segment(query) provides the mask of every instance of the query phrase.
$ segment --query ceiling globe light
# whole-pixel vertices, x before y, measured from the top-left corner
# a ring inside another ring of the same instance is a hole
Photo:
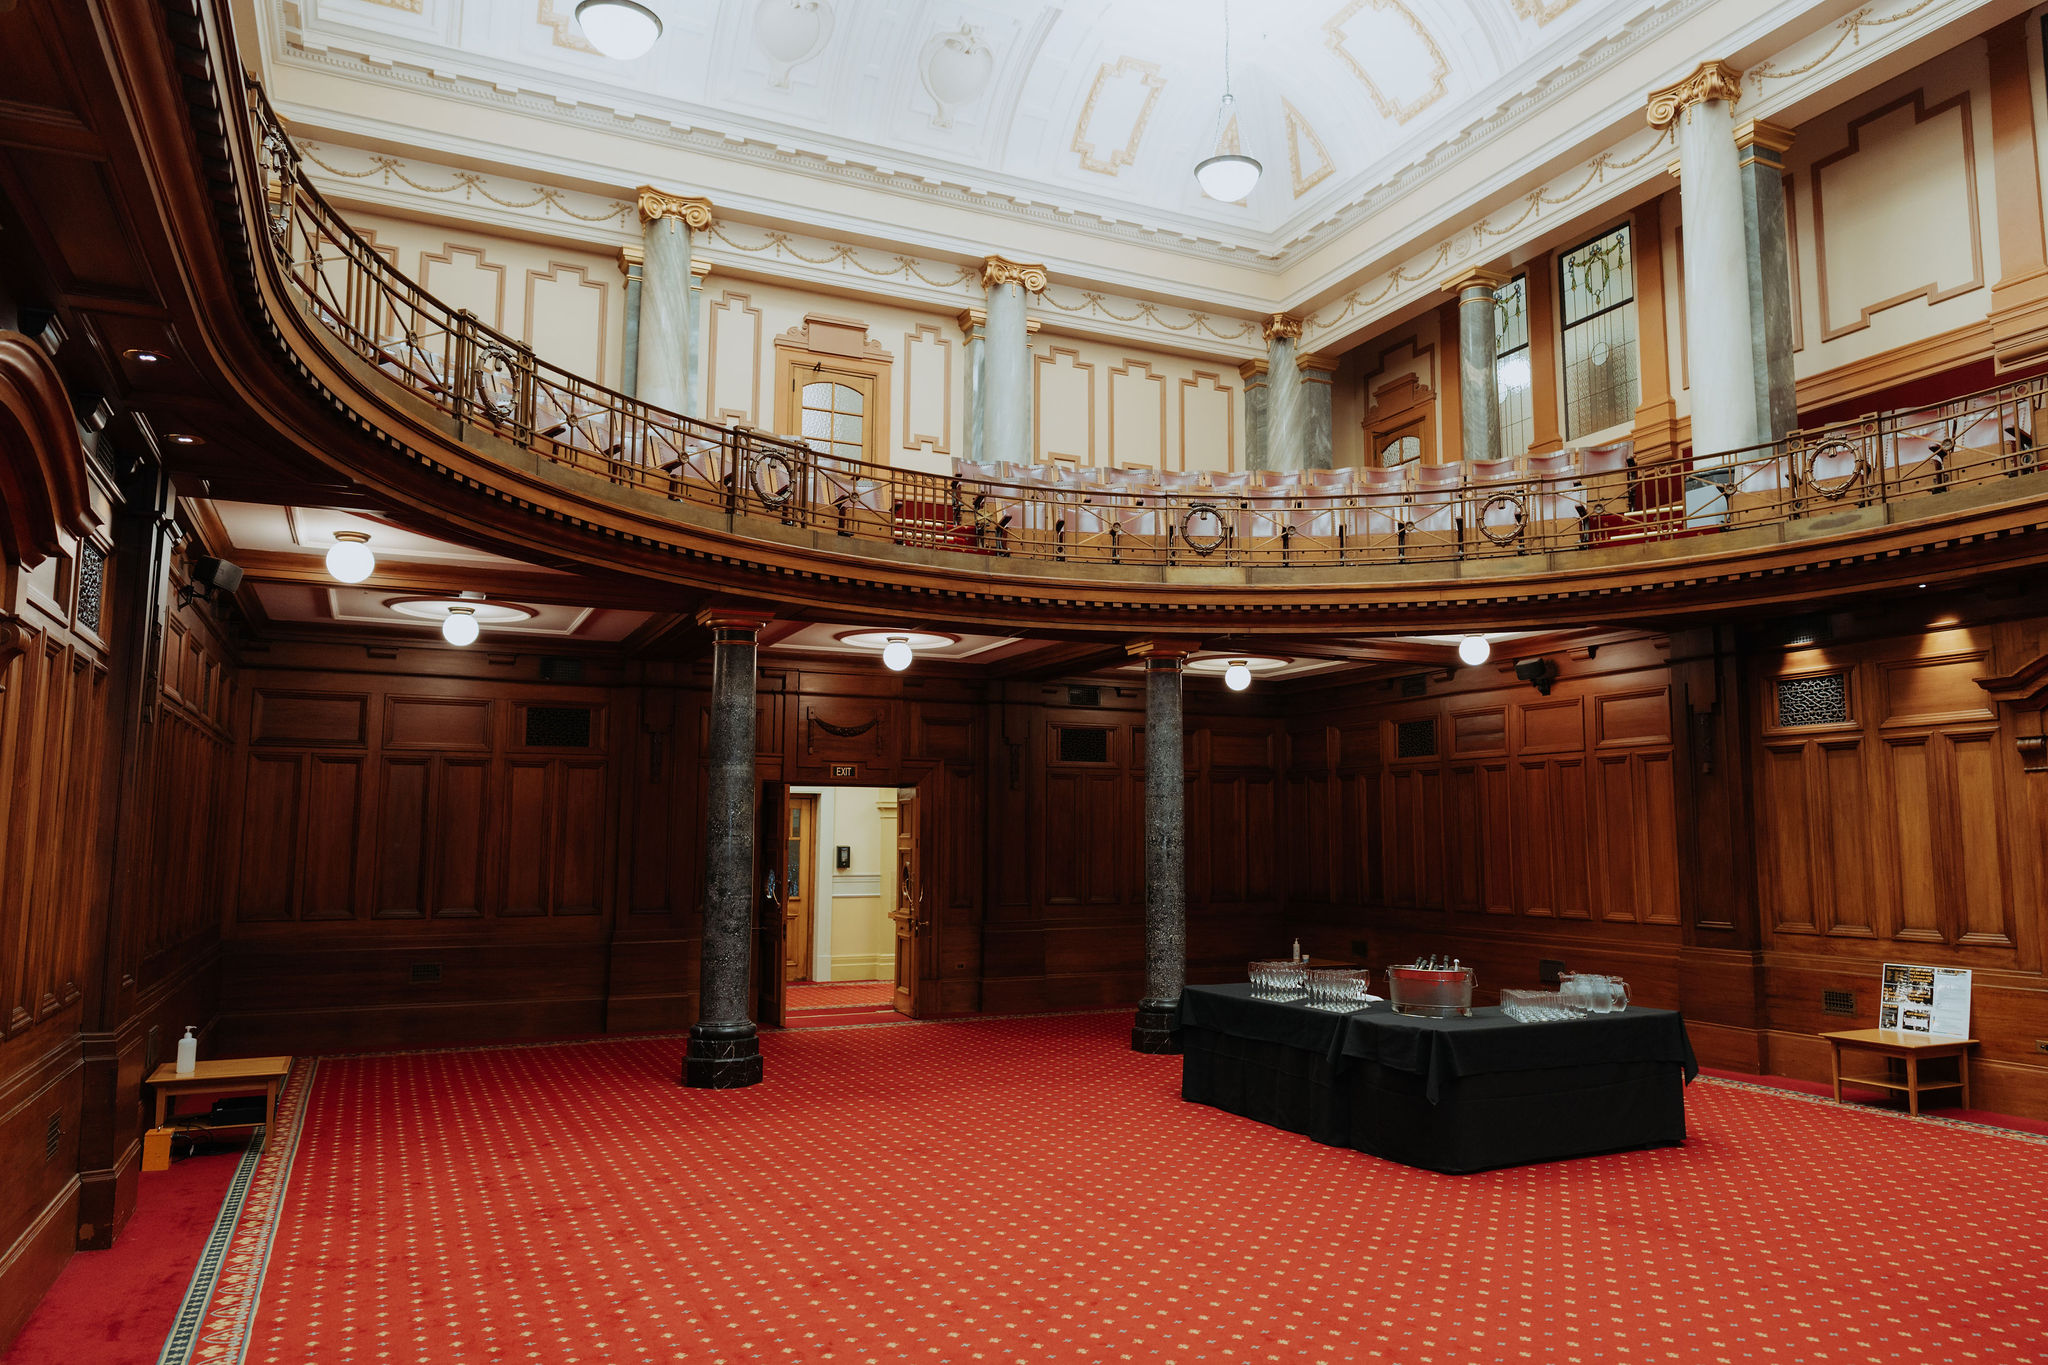
[[[913,651],[907,639],[903,637],[890,637],[882,652],[882,660],[889,669],[899,672],[907,670],[913,661]]]
[[[1242,692],[1250,686],[1252,676],[1248,660],[1231,660],[1224,673],[1224,682],[1230,690]]]
[[[581,0],[575,11],[576,20],[586,39],[604,56],[617,60],[631,60],[646,55],[662,34],[662,25],[657,15],[649,8],[632,0]]]
[[[463,607],[451,606],[440,628],[444,638],[449,644],[460,647],[472,644],[478,639],[480,632],[473,607]]]
[[[1235,203],[1248,197],[1255,187],[1262,173],[1262,164],[1250,157],[1235,153],[1214,156],[1199,162],[1195,168],[1195,175],[1204,194],[1213,199],[1227,203]]]
[[[1458,658],[1468,666],[1477,666],[1485,663],[1490,656],[1491,650],[1490,643],[1484,635],[1467,635],[1462,638],[1457,647]]]
[[[364,582],[375,569],[375,556],[368,546],[369,535],[357,532],[337,532],[335,536],[336,544],[327,551],[325,558],[326,567],[331,576],[343,583],[354,584]]]

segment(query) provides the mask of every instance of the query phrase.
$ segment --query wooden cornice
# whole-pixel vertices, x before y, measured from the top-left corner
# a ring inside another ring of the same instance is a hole
[[[0,553],[9,562],[32,568],[65,547],[65,541],[94,527],[86,457],[60,374],[42,346],[20,332],[0,331]]]

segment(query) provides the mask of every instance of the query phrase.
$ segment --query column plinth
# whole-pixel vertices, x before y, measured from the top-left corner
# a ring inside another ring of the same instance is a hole
[[[699,617],[713,632],[712,693],[706,751],[706,854],[698,1019],[689,1029],[682,1080],[687,1087],[716,1089],[739,1088],[760,1083],[763,1073],[756,1026],[749,1013],[749,972],[753,932],[754,862],[756,830],[756,657],[758,633],[768,618],[756,613],[706,612]]]

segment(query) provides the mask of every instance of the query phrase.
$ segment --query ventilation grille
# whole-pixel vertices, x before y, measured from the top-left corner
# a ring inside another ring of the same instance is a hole
[[[82,546],[79,562],[79,577],[76,615],[77,623],[96,634],[102,634],[101,619],[105,556],[98,546],[88,541]]]
[[[439,963],[415,963],[410,966],[410,981],[416,984],[435,983],[442,979],[442,969]]]
[[[585,665],[581,658],[542,657],[539,663],[539,675],[542,680],[567,683],[575,683],[583,681]]]
[[[1399,694],[1404,697],[1418,697],[1426,695],[1427,685],[1425,676],[1420,674],[1414,674],[1402,677],[1399,681]]]
[[[1075,763],[1107,763],[1109,731],[1101,728],[1059,727],[1058,732],[1058,754],[1060,762]]]
[[[1067,700],[1069,705],[1079,707],[1096,707],[1100,705],[1100,687],[1085,685],[1068,685],[1067,690]]]
[[[1809,677],[1777,680],[1778,724],[1783,728],[1848,723],[1849,715],[1846,674],[1837,673]]]
[[[1825,1014],[1848,1016],[1854,1016],[1856,1012],[1854,995],[1852,991],[1836,990],[1823,990],[1822,995],[1822,1010]]]
[[[527,709],[525,715],[525,746],[532,747],[586,748],[591,743],[591,710],[586,707],[548,707],[534,706]]]
[[[1807,647],[1832,642],[1834,635],[1831,617],[1823,614],[1810,614],[1789,618],[1781,624],[1780,643],[1787,648]]]
[[[1401,721],[1396,723],[1396,757],[1401,758],[1419,758],[1436,756],[1437,750],[1436,722],[1433,718]]]
[[[45,1140],[45,1162],[54,1160],[60,1150],[63,1131],[61,1113],[53,1113],[47,1122]]]

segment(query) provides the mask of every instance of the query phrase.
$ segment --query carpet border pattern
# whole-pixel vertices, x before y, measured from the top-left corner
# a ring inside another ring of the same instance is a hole
[[[1742,1081],[1719,1076],[1699,1076],[1694,1083],[1702,1083],[1799,1100],[1811,1104],[1823,1105],[1837,1112],[1851,1112],[1878,1118],[1930,1124],[1973,1133],[2006,1137],[2037,1145],[2048,1146],[2048,1134],[1932,1114],[1913,1115],[1906,1111],[1859,1103],[1837,1102],[1830,1096],[1783,1088],[1760,1082]],[[1853,1086],[1853,1080],[1845,1077],[1845,1085]]]
[[[317,1058],[298,1060],[278,1097],[275,1128],[260,1130],[261,1143],[244,1153],[158,1360],[160,1365],[189,1365],[193,1362],[240,1362],[245,1358],[253,1319],[303,1126],[302,1117],[319,1063]]]

